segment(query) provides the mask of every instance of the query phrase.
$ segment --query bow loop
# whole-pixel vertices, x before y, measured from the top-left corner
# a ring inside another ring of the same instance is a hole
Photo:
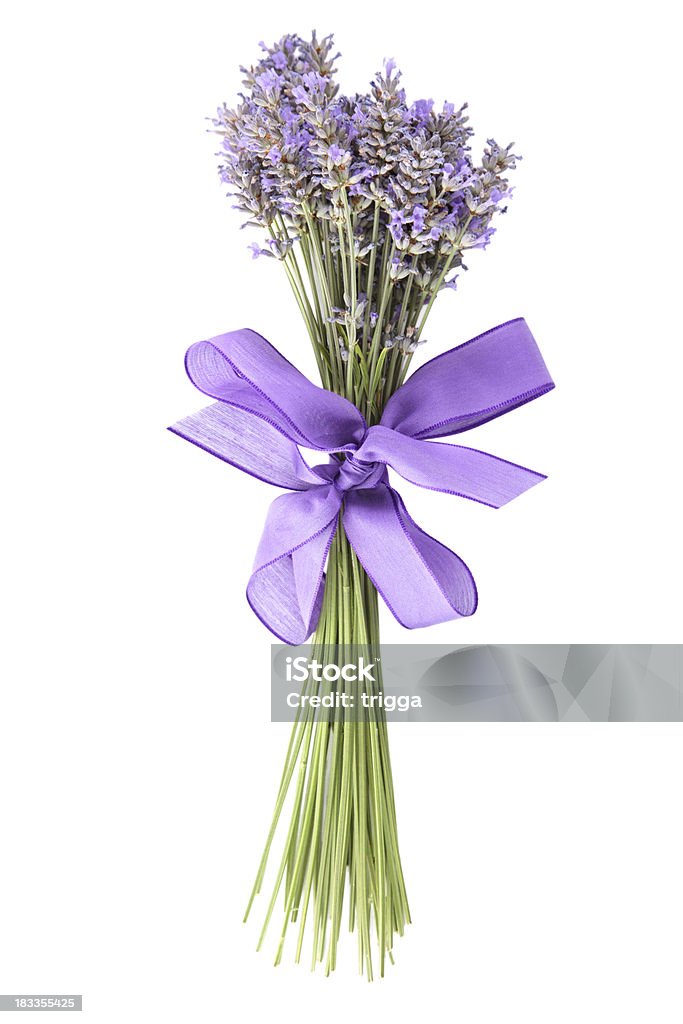
[[[272,502],[258,549],[252,574],[247,587],[247,598],[254,612],[275,635],[286,643],[295,645],[303,643],[315,629],[321,608],[324,582],[324,567],[331,542],[335,532],[342,498],[333,485],[315,487],[306,493],[289,493],[281,495]]]
[[[381,419],[381,423],[411,437],[425,439],[447,436],[482,424],[530,401],[552,389],[554,385],[532,334],[524,320],[519,318],[496,327],[433,359],[416,370],[388,401]]]
[[[350,402],[341,396],[314,385],[268,342],[253,330],[243,329],[191,345],[186,355],[186,370],[191,380],[200,391],[222,402],[256,416],[269,423],[291,440],[308,448],[324,451],[340,451],[355,448],[365,434],[367,427],[363,414]]]
[[[347,496],[344,513],[344,527],[349,540],[368,575],[397,620],[407,628],[418,628],[474,614],[477,604],[477,590],[472,574],[462,559],[447,547],[420,529],[408,514],[400,495],[389,486],[380,486],[371,490],[353,491]]]

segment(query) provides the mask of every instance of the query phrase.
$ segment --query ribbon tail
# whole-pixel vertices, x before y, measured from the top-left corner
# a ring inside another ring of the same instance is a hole
[[[477,605],[476,585],[468,567],[459,556],[418,527],[409,515],[399,494],[390,487],[385,485],[371,489],[351,491],[347,494],[344,509],[344,528],[349,540],[365,570],[392,613],[402,626],[410,629],[428,626],[473,614]]]
[[[273,634],[285,643],[295,645],[304,643],[315,629],[319,617],[324,587],[324,568],[331,542],[336,530],[342,497],[332,485],[317,487],[305,492],[294,492],[282,495],[271,504],[250,580],[247,587],[247,599],[255,614]]]
[[[167,429],[207,452],[257,478],[273,485],[293,490],[303,490],[320,484],[320,479],[305,462],[295,442],[270,423],[251,412],[219,401],[184,418]]]
[[[408,481],[421,487],[463,497],[496,508],[500,507],[546,478],[543,474],[525,468],[519,465],[470,447],[415,439],[381,425],[371,427],[356,457],[368,461],[378,461],[388,465]]]

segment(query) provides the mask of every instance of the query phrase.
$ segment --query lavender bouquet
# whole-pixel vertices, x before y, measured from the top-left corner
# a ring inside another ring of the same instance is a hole
[[[410,628],[474,613],[477,590],[464,561],[415,525],[387,478],[387,465],[416,484],[500,506],[544,477],[471,448],[432,443],[431,439],[467,429],[524,403],[553,387],[525,321],[511,321],[428,363],[404,382],[437,295],[454,286],[468,250],[486,248],[509,196],[508,175],[518,157],[489,138],[480,160],[473,158],[466,108],[421,99],[409,105],[394,61],[387,61],[365,95],[341,96],[336,81],[332,38],[309,40],[287,34],[244,73],[245,90],[234,109],[223,105],[211,125],[222,141],[220,175],[247,221],[264,232],[251,251],[281,262],[302,315],[316,358],[323,389],[311,383],[254,331],[237,331],[191,347],[186,361],[190,378],[218,402],[170,429],[233,464],[291,492],[273,502],[247,594],[253,609],[279,638],[297,645],[313,634],[313,659],[325,663],[342,647],[375,659],[379,643],[378,590],[401,623]],[[290,818],[259,945],[283,891],[284,909],[276,962],[280,962],[289,925],[297,927],[295,958],[299,962],[309,921],[312,963],[335,969],[345,897],[350,928],[358,933],[359,968],[371,980],[376,943],[380,975],[410,916],[400,857],[386,720],[376,700],[350,713],[342,705],[329,714],[307,704],[294,724],[270,829],[246,915],[263,881],[269,854],[289,794]],[[328,453],[328,464],[310,467],[299,453],[299,445]],[[307,680],[306,695],[332,690],[324,680]],[[381,692],[380,678],[362,686],[373,698]]]

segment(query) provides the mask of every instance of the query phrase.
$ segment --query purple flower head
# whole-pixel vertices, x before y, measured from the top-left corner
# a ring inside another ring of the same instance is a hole
[[[333,165],[340,166],[346,163],[350,160],[350,153],[349,153],[334,142],[329,148],[328,153],[328,159]]]
[[[423,207],[419,205],[414,205],[412,213],[412,220],[414,232],[415,234],[419,234],[424,230],[425,220],[427,210]]]
[[[483,227],[475,219],[470,226],[471,235],[473,236],[473,240],[469,242],[469,247],[472,248],[484,249],[488,247],[497,229],[491,226]]]
[[[282,78],[274,70],[270,69],[257,76],[256,81],[260,87],[264,92],[269,91],[275,91],[279,90],[282,84]]]
[[[503,190],[494,186],[490,193],[490,197],[491,201],[494,205],[498,205],[503,200],[507,198],[511,195],[512,189],[507,189]]]
[[[352,115],[352,120],[358,131],[364,129],[369,120],[368,115],[361,102],[357,102],[355,103]]]
[[[413,103],[411,110],[411,114],[419,121],[426,121],[429,117],[433,108],[433,100],[429,99],[422,99]]]
[[[307,72],[303,77],[304,84],[311,91],[317,91],[324,92],[328,83],[328,79],[317,72]]]
[[[303,95],[301,91],[297,89],[296,94],[297,101],[310,108],[314,109],[323,105],[328,95],[327,90],[330,80],[316,71],[311,71],[306,73],[302,77],[302,81],[305,91]]]
[[[359,134],[358,129],[355,123],[352,119],[348,119],[344,125],[347,143],[351,143],[358,138]]]

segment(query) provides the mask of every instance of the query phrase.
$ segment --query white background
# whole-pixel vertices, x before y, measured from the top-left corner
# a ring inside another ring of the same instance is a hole
[[[500,512],[400,485],[413,516],[467,559],[478,581],[482,602],[475,618],[408,635],[385,615],[385,639],[454,642],[680,642],[678,408],[681,381],[679,116],[673,105],[677,56],[670,3],[515,3],[375,5],[349,0],[324,14],[315,3],[62,3],[5,3],[2,39],[2,346],[4,639],[0,719],[0,992],[82,992],[92,1022],[217,1022],[245,1016],[280,1021],[451,1018],[472,1024],[681,1021],[681,726],[396,726],[392,737],[403,851],[415,923],[397,949],[398,967],[373,987],[354,976],[354,944],[332,980],[286,964],[276,970],[253,950],[258,922],[242,927],[241,912],[264,837],[288,729],[268,723],[269,637],[242,597],[268,501],[276,493],[167,433],[163,427],[203,404],[183,375],[182,352],[195,340],[248,324],[268,337],[307,372],[314,371],[297,310],[275,261],[251,262],[239,221],[215,176],[215,148],[202,118],[239,88],[238,65],[258,57],[257,42],[289,31],[336,30],[344,89],[362,89],[385,56],[399,60],[410,96],[469,101],[479,143],[492,134],[523,152],[514,199],[491,247],[436,307],[423,359],[515,315],[526,315],[559,387],[552,394],[482,428],[466,441],[548,473],[550,479]]]

